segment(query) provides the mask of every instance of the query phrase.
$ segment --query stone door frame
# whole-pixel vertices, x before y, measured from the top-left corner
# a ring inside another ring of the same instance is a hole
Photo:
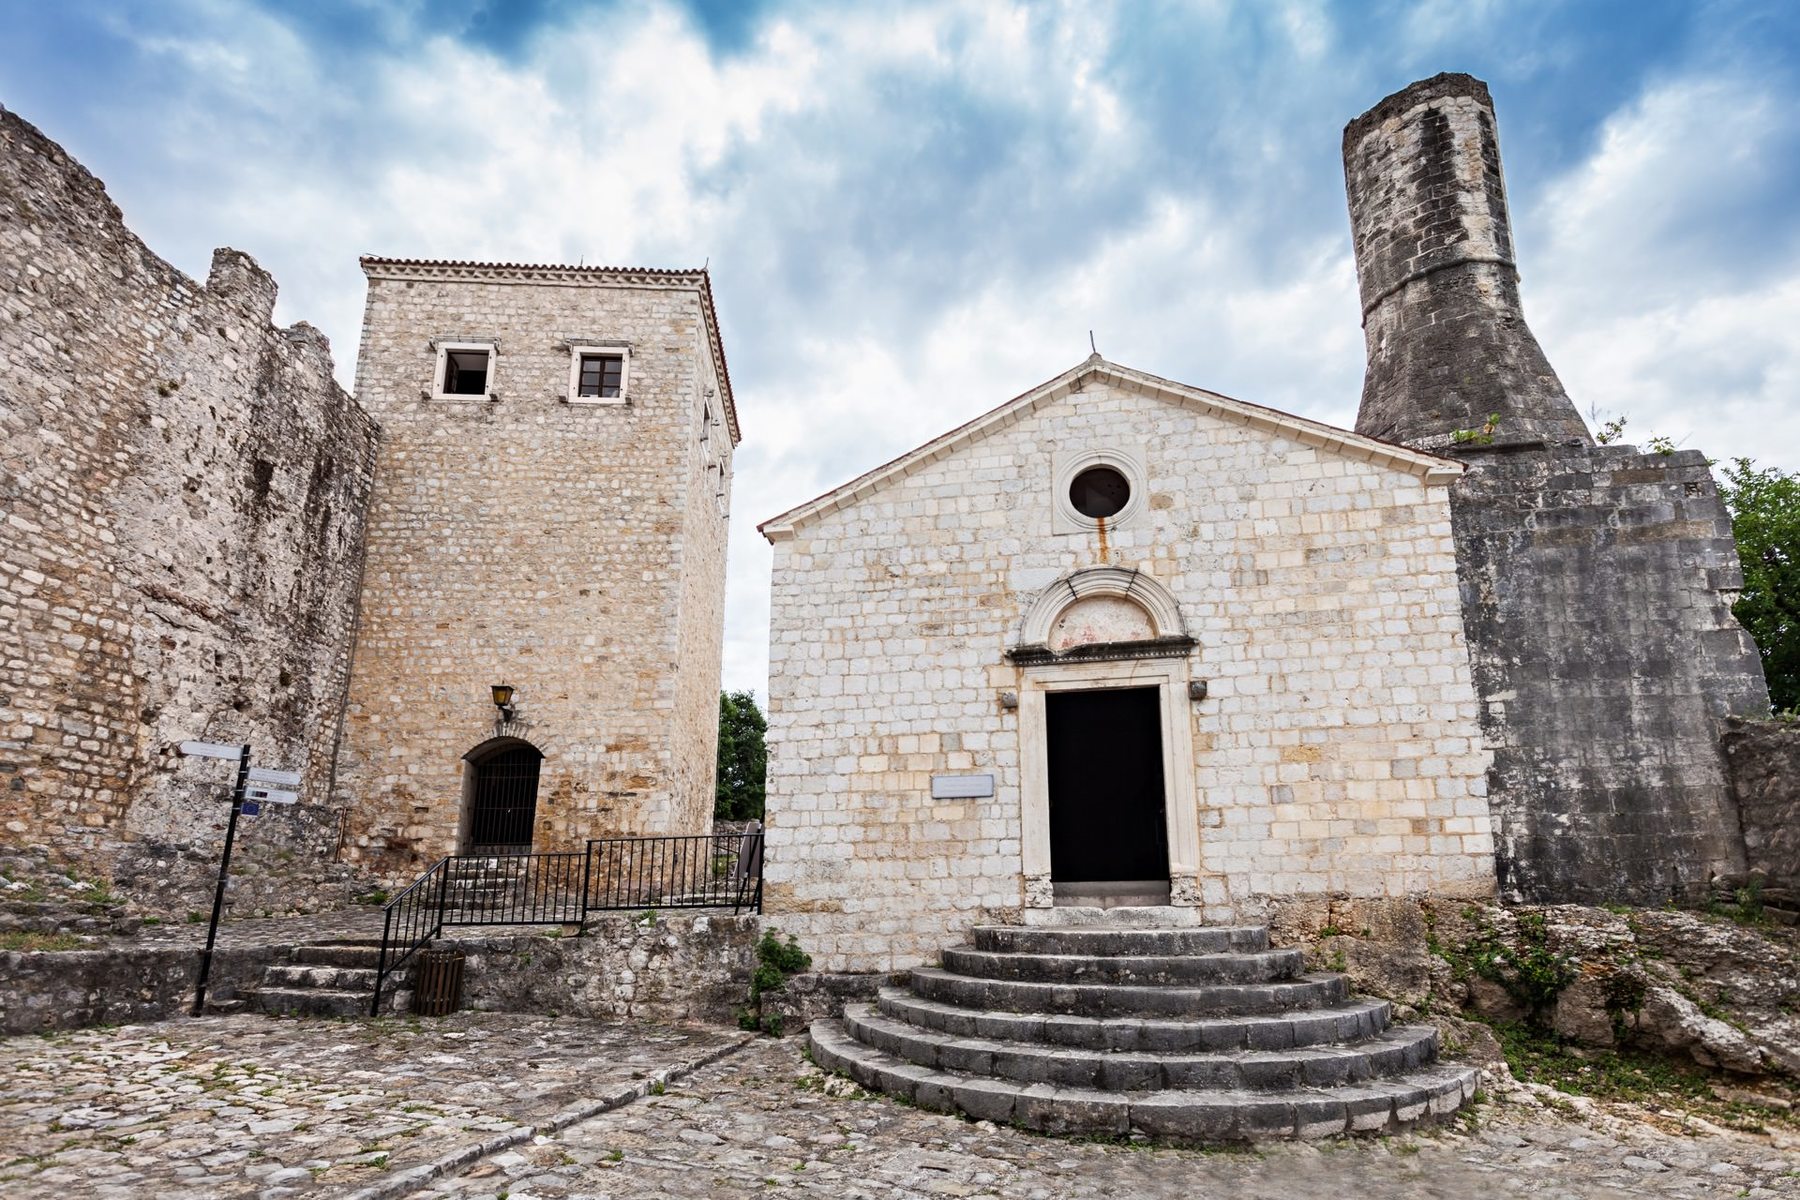
[[[1051,874],[1048,751],[1045,696],[1051,692],[1146,687],[1159,689],[1171,907],[1199,904],[1200,847],[1193,734],[1189,697],[1191,659],[1183,656],[1081,663],[1035,665],[1022,671],[1019,692],[1021,835],[1025,908],[1048,909],[1055,907]]]

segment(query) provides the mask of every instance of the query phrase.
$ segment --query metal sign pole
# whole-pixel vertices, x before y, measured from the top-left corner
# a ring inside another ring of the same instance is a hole
[[[245,744],[240,747],[237,777],[232,794],[232,803],[217,882],[206,944],[200,960],[197,988],[192,1014],[197,1017],[203,1014],[210,968],[227,884],[229,864],[250,768],[251,745]]]

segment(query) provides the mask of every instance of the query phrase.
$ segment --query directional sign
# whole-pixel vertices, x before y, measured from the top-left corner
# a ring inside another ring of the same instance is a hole
[[[246,787],[244,793],[244,800],[283,804],[292,804],[297,802],[298,797],[297,793],[281,790]]]
[[[185,756],[196,756],[237,760],[242,757],[243,749],[242,745],[232,745],[195,741],[183,741],[179,747],[179,752]]]
[[[301,782],[300,772],[260,767],[253,767],[249,770],[247,778],[252,782],[286,786],[298,786]]]
[[[247,800],[242,803],[240,807],[241,815],[248,816],[254,816],[259,814],[261,810],[259,802]]]

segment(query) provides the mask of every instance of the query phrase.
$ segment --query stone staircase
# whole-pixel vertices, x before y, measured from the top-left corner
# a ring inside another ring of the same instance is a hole
[[[1266,927],[1166,927],[1183,909],[1073,910],[1064,927],[976,927],[972,945],[946,950],[942,967],[914,970],[910,989],[883,988],[876,1004],[849,1004],[842,1020],[819,1020],[810,1029],[811,1052],[819,1065],[925,1108],[1061,1134],[1131,1134],[1205,1143],[1388,1132],[1456,1112],[1477,1089],[1479,1069],[1438,1063],[1435,1029],[1392,1025],[1387,1002],[1352,998],[1342,975],[1305,973],[1301,951],[1270,949]]]
[[[288,963],[268,966],[251,1000],[257,1010],[268,1014],[319,1017],[363,1017],[369,1015],[381,947],[380,939],[347,939],[296,947]],[[403,1011],[410,1000],[410,962],[399,975],[390,978],[384,1010]]]

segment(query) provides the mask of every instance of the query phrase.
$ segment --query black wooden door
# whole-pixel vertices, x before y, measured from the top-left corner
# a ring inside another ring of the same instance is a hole
[[[472,764],[473,777],[465,854],[527,854],[531,852],[541,753],[529,745],[515,745],[499,750]]]
[[[1054,882],[1167,881],[1168,871],[1160,702],[1160,689],[1155,687],[1048,693],[1046,711],[1052,874]]]

